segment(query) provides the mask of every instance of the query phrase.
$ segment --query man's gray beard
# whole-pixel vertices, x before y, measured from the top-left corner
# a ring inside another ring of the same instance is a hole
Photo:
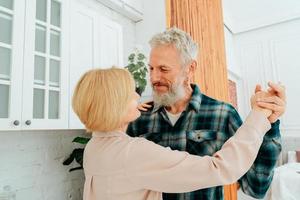
[[[170,106],[174,104],[179,100],[183,98],[184,98],[185,94],[185,89],[182,83],[181,85],[179,80],[178,82],[174,84],[171,86],[171,90],[164,94],[160,94],[160,95],[156,93],[154,89],[153,90],[153,99],[154,103],[160,106]]]

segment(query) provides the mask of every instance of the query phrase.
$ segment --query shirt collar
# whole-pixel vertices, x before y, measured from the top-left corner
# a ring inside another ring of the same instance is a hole
[[[160,105],[156,103],[155,102],[153,108],[152,113],[154,113],[158,111],[164,107],[165,106]]]
[[[193,84],[191,84],[191,88],[192,86],[193,91],[188,107],[189,107],[193,109],[198,112],[200,109],[202,98],[202,94],[199,87],[197,85]]]
[[[93,132],[92,136],[95,137],[115,137],[124,136],[128,136],[125,132],[119,131],[109,131],[107,132]]]
[[[202,95],[202,94],[198,86],[194,84],[191,84],[191,86],[193,90],[191,98],[188,105],[188,108],[192,108],[193,109],[197,112],[199,111],[201,103]],[[154,104],[152,112],[153,113],[160,111],[160,110],[165,106],[159,105],[154,102]]]

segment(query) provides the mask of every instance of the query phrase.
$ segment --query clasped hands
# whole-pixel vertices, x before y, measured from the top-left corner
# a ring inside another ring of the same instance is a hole
[[[267,91],[263,91],[260,85],[256,85],[255,92],[255,93],[251,98],[251,105],[252,109],[262,111],[267,116],[270,123],[272,123],[276,122],[281,115],[285,112],[286,106],[286,98],[285,87],[279,83],[278,84],[272,83],[274,82],[269,82],[268,85],[269,87]]]
[[[272,123],[276,122],[281,115],[285,112],[286,106],[286,98],[285,87],[279,83],[268,82],[269,87],[267,91],[263,91],[261,86],[256,84],[255,93],[251,98],[251,105],[252,109],[256,110],[263,111],[266,116],[267,116],[270,123]],[[146,103],[141,103],[137,108],[142,111],[146,111],[152,106],[148,104],[150,102],[144,102]]]

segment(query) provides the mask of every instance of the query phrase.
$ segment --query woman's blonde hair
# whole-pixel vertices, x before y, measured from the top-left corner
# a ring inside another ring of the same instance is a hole
[[[113,67],[109,69],[97,69],[91,70],[85,73],[78,82],[73,95],[72,104],[73,109],[88,131],[97,131],[106,132],[115,130],[120,127],[123,119],[126,113],[126,109],[130,100],[133,96],[135,89],[134,81],[131,75],[127,70]]]

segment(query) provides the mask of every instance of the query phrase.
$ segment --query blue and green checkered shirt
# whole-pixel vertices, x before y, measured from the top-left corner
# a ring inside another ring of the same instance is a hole
[[[130,136],[137,137],[135,136],[144,137],[156,143],[174,150],[188,151],[191,154],[203,156],[208,155],[213,155],[216,151],[220,150],[225,141],[231,137],[241,125],[242,121],[236,110],[229,104],[215,100],[201,93],[199,89],[196,85],[192,85],[193,91],[191,99],[185,111],[183,111],[179,119],[173,127],[164,108],[153,105],[147,112],[142,112],[141,116],[135,121],[129,125],[127,132]],[[277,121],[265,136],[257,157],[254,163],[248,172],[238,181],[244,193],[256,198],[263,198],[265,195],[272,181],[274,168],[281,150],[279,125],[279,121]],[[163,200],[218,200],[223,199],[223,186],[218,187],[210,188],[195,191],[190,193],[172,194],[163,193]]]

